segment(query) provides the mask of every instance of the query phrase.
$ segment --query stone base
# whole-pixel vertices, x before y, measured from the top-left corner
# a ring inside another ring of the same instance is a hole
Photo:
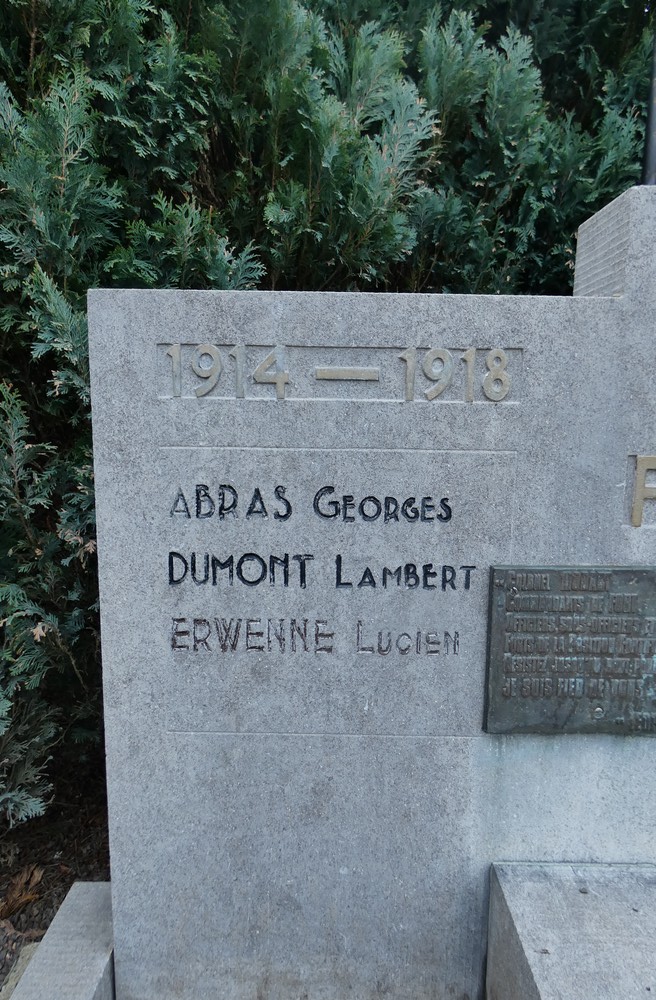
[[[587,1000],[591,997],[602,997],[606,1000],[644,1000],[651,995],[656,999],[656,865],[503,863],[492,865],[486,1000]],[[115,1000],[110,883],[78,883],[71,889],[13,993],[12,1000]]]
[[[72,887],[13,992],[12,1000],[114,1000],[113,945],[110,883],[77,883]]]
[[[486,1000],[588,1000],[593,996],[608,1000],[645,1000],[656,995],[656,865],[503,863],[492,865],[488,947]]]

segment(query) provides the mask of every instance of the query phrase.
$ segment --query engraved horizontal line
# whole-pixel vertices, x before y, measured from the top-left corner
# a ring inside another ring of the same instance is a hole
[[[516,457],[517,453],[515,450],[504,450],[482,449],[478,450],[456,449],[405,448],[401,449],[365,447],[336,447],[304,446],[292,447],[235,445],[231,446],[219,445],[158,445],[159,450],[196,450],[273,451],[284,452],[311,451],[324,452],[328,451],[345,452],[402,453],[413,452],[429,454],[464,455],[497,455]]]
[[[315,378],[318,380],[365,381],[378,382],[380,377],[380,368],[352,367],[319,367],[315,369]]]
[[[283,346],[294,350],[307,351],[346,350],[354,352],[391,351],[397,352],[406,350],[410,347],[415,348],[419,351],[427,351],[433,349],[436,345],[432,343],[354,345],[350,343],[293,343],[287,342]],[[247,349],[254,348],[269,350],[276,346],[274,341],[260,342],[250,342],[239,344],[234,341],[205,340],[157,341],[154,346],[161,347],[170,347],[178,344],[183,347],[195,348],[204,343],[209,343],[221,349],[233,348],[237,346],[243,346]],[[491,342],[480,345],[459,345],[455,346],[451,343],[441,344],[439,346],[454,353],[463,353],[472,346],[478,352],[484,352],[494,349],[496,344]],[[525,350],[525,344],[511,345],[504,346],[504,350],[521,352]],[[568,296],[550,296],[556,298],[569,300]]]
[[[321,403],[325,404],[334,403],[356,403],[360,405],[369,404],[391,403],[400,406],[408,406],[418,403],[427,408],[431,406],[431,402],[420,398],[410,401],[397,397],[348,397],[316,396],[308,397],[287,395],[284,400],[276,400],[275,396],[258,396],[236,397],[232,395],[220,396],[202,396],[203,404],[215,402],[263,403],[267,404],[279,402],[290,403],[300,402],[305,403]],[[497,403],[485,399],[470,401],[459,399],[441,399],[437,405],[438,408],[456,406],[466,407],[470,410],[482,407],[499,406],[504,408],[522,406],[522,399],[505,399]],[[191,400],[198,402],[199,398],[192,394],[179,396],[157,395],[156,400],[165,402]]]
[[[399,734],[384,734],[376,733],[366,734],[360,733],[319,731],[305,732],[269,731],[240,731],[197,729],[190,730],[178,729],[168,729],[164,731],[170,735],[180,735],[197,736],[206,735],[256,737],[273,737],[310,738],[324,737],[333,738],[338,737],[356,739],[405,740],[421,740],[426,741],[447,740],[473,740],[484,739],[490,735],[485,733],[468,735],[452,734],[419,735]]]

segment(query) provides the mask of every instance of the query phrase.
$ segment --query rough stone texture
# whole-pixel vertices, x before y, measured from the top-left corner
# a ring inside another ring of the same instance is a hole
[[[653,310],[634,290],[654,275],[649,262],[618,298],[94,291],[89,298],[117,989],[117,1000],[374,1000],[475,1000],[483,989],[489,863],[498,859],[652,862],[656,742],[651,738],[499,736],[482,733],[489,565],[656,564],[656,503],[647,499],[642,528],[630,526],[635,457],[656,453]],[[204,554],[314,554],[302,588],[298,561],[290,561],[289,586],[247,586],[217,569],[217,585],[168,581],[168,552],[199,553],[195,576],[203,580]],[[448,498],[454,516],[446,522],[321,519],[313,510],[313,496],[327,483],[340,495]],[[381,587],[382,566],[436,565],[436,589]],[[502,402],[486,400],[482,384],[489,349],[505,348],[512,389]],[[196,517],[194,486],[206,486],[216,502],[222,483],[239,491],[238,517]],[[193,345],[218,345],[224,370],[215,389],[197,398],[208,382],[191,373]],[[277,343],[291,380],[278,400],[275,386],[250,378]],[[427,399],[441,362],[430,348],[449,348],[454,358],[453,382],[437,399]],[[315,370],[330,366],[378,369],[378,381],[316,380]],[[214,621],[242,618],[237,650],[221,652]],[[407,362],[398,358],[409,347],[418,348],[415,400],[405,402]],[[289,619],[310,621],[309,652],[292,649]],[[239,398],[232,345],[245,345],[245,398]],[[175,396],[169,345],[183,344],[180,396]],[[462,352],[477,347],[471,403]],[[287,521],[274,518],[286,510],[274,490],[282,484],[294,510]],[[245,514],[258,487],[269,515]],[[457,569],[456,589],[441,587],[443,565]],[[284,620],[285,652],[274,635],[257,635]],[[336,588],[336,554],[352,588]],[[356,587],[368,565],[379,584]],[[401,646],[386,654],[388,630]],[[466,590],[464,566],[475,566]],[[197,618],[196,652],[189,632]]]
[[[606,1000],[641,1000],[656,993],[656,865],[548,864],[504,864],[493,865],[491,876],[487,978],[487,1000],[588,1000],[592,997],[602,997]]]
[[[114,1000],[114,985],[112,951],[111,895],[109,883],[87,883],[77,882],[72,887],[14,990],[11,1000],[110,1000]]]

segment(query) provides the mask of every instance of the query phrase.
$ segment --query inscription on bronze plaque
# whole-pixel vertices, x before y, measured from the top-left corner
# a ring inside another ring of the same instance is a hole
[[[656,567],[504,567],[491,567],[485,729],[489,733],[609,733],[621,735],[656,735]]]

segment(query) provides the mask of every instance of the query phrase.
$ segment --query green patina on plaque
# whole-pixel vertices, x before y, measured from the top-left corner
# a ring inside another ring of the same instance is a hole
[[[506,566],[491,568],[489,607],[486,710],[484,728],[489,733],[608,733],[620,735],[656,735],[656,567],[562,567]]]

